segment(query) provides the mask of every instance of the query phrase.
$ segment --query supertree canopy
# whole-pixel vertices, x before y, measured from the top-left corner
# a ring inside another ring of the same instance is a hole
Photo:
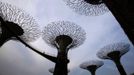
[[[80,65],[80,68],[84,69],[88,69],[89,66],[96,66],[96,68],[97,68],[101,67],[104,63],[102,61],[98,60],[92,60],[85,62]]]
[[[69,45],[68,48],[71,49],[69,48],[74,48],[82,44],[83,44],[83,41],[84,43],[86,33],[85,32],[82,28],[74,23],[67,21],[56,21],[58,22],[53,22],[49,24],[44,28],[43,33],[43,38],[45,41],[45,42],[54,47],[56,47],[55,42],[60,43],[62,43],[62,44],[60,45],[65,45],[63,46]],[[60,40],[64,40],[64,41],[60,41]],[[65,42],[63,43],[62,42]]]
[[[120,57],[129,51],[129,49],[130,45],[127,43],[120,42],[118,43],[110,44],[103,47],[103,49],[102,47],[100,51],[98,51],[97,56],[102,59],[111,59],[111,56],[108,55],[113,54],[114,54],[115,57],[115,54],[113,53],[119,53],[118,56]]]
[[[22,10],[16,7],[6,3],[0,2],[0,16],[4,19],[2,20],[12,22],[17,24],[24,30],[24,34],[20,36],[19,37],[23,40],[27,42],[31,42],[36,40],[40,36],[41,32],[37,23],[33,17],[32,17],[28,14]],[[0,30],[1,31],[1,27]],[[1,35],[1,32],[0,33]]]
[[[103,65],[104,65],[103,61],[97,60],[90,60],[90,61],[82,63],[80,66],[80,68],[87,70],[90,72],[91,72],[92,75],[95,75],[96,70],[102,66]]]
[[[91,16],[96,16],[101,15],[109,11],[105,4],[104,4],[102,0],[63,0],[66,4],[68,6],[72,9],[77,13],[82,15]]]

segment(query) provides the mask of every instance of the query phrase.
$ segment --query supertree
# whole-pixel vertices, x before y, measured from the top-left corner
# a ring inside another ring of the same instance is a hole
[[[68,6],[72,9],[74,9],[72,10],[79,14],[89,16],[96,16],[101,15],[109,11],[107,7],[105,5],[102,0],[63,0],[66,4]]]
[[[102,66],[104,65],[103,61],[97,60],[90,60],[90,61],[82,63],[81,65],[80,63],[80,68],[88,70],[90,72],[91,72],[92,75],[95,75],[96,70]]]
[[[53,74],[54,72],[54,68],[50,68],[49,71],[49,72]],[[68,74],[70,71],[71,70],[68,70]]]
[[[119,43],[115,43],[107,45],[100,49],[102,50],[98,51],[97,56],[102,59],[110,59],[111,60],[115,63],[117,68],[121,75],[127,75],[127,74],[124,69],[120,61],[122,56],[129,51],[129,49],[130,45],[128,43],[118,42]]]
[[[27,47],[29,48],[40,55],[52,61],[52,62],[56,62],[57,58],[48,54],[44,53],[46,52],[41,52],[36,49],[28,44],[26,43],[28,42],[32,42],[36,40],[36,39],[40,37],[41,33],[41,32],[37,23],[31,16],[27,14],[22,10],[16,7],[6,3],[0,2],[0,47],[7,41],[11,39],[19,40],[22,43]]]
[[[41,52],[36,49],[25,42],[32,42],[36,40],[36,39],[40,37],[41,33],[41,32],[37,23],[33,17],[32,17],[28,14],[22,10],[16,7],[6,3],[0,2],[0,47],[7,41],[11,39],[19,40],[22,43],[27,47],[29,48],[40,55],[52,61],[52,62],[56,62],[56,57],[52,56],[49,56],[51,55],[44,53],[46,52]]]
[[[14,34],[15,34],[21,33],[21,34],[17,35],[19,37],[24,41],[27,42],[32,42],[36,40],[36,39],[40,37],[41,33],[39,26],[33,17],[28,14],[23,10],[18,8],[15,6],[13,6],[7,3],[0,2],[0,23],[1,21],[0,26],[0,38],[1,42],[0,40],[1,45],[0,46],[2,46],[2,42],[4,45],[4,42],[12,38],[12,39],[16,37],[15,36]],[[22,33],[22,31],[24,33],[22,34]],[[12,32],[14,33],[13,35]]]
[[[58,21],[56,22],[52,22],[45,27],[44,26],[43,35],[43,39],[44,39],[46,43],[53,47],[57,49],[58,53],[56,58],[57,58],[54,71],[54,75],[67,75],[67,64],[69,63],[68,54],[69,49],[71,49],[81,45],[81,43],[82,45],[85,39],[85,34],[86,34],[84,30],[79,26],[74,23],[67,21]]]

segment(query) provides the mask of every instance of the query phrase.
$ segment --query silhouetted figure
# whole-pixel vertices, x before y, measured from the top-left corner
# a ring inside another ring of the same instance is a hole
[[[102,66],[103,65],[104,65],[103,61],[97,60],[90,60],[92,61],[85,62],[80,65],[80,68],[88,70],[90,73],[91,71],[91,75],[95,75],[96,70]]]
[[[122,56],[129,51],[129,49],[130,45],[125,43],[119,42],[120,43],[116,43],[108,45],[102,48],[97,54],[98,57],[102,59],[109,59],[113,61],[116,65],[117,68],[121,75],[127,75],[127,74],[124,69],[120,61]]]
[[[7,21],[4,21],[0,16],[0,20],[1,24],[0,22],[1,26],[2,34],[0,36],[0,47],[7,41],[13,37],[18,36],[24,35],[22,34],[24,33],[22,28],[15,23]]]
[[[75,48],[76,47],[82,44],[83,44],[83,43],[85,39],[85,34],[86,34],[84,30],[80,27],[74,23],[67,21],[59,21],[57,22],[53,22],[49,24],[44,28],[43,33],[43,38],[45,41],[47,43],[52,46],[52,47],[57,48],[58,53],[56,59],[57,57],[56,63],[55,61],[55,66],[53,75],[67,75],[68,73],[68,63],[70,62],[68,58],[68,53],[69,49]]]

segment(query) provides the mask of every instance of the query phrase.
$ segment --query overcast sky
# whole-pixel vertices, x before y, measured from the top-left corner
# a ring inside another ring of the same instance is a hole
[[[63,20],[66,21],[70,21],[76,23],[76,24],[81,26],[86,32],[86,39],[84,43],[80,47],[70,50],[68,56],[70,60],[69,67],[70,71],[69,75],[89,75],[91,74],[87,71],[79,68],[79,64],[80,64],[85,61],[87,61],[93,59],[100,59],[96,57],[96,53],[99,49],[108,44],[116,42],[126,42],[131,44],[131,49],[127,54],[123,56],[121,61],[125,68],[128,74],[134,72],[134,49],[132,45],[125,34],[124,33],[122,29],[119,25],[118,23],[110,12],[108,12],[102,15],[98,16],[90,16],[80,15],[73,11],[67,6],[65,4],[63,0],[13,0],[0,0],[1,1],[9,3],[18,7],[19,8],[23,9],[28,13],[34,17],[40,25],[41,29],[49,23],[55,21]],[[0,48],[0,75],[50,75],[52,74],[48,72],[48,69],[54,67],[54,63],[53,63],[37,54],[33,52],[26,47],[20,43],[15,41],[9,41]],[[99,69],[97,71],[97,75],[119,75],[114,63],[110,61],[106,60],[108,61],[104,61],[105,65]],[[50,54],[56,55],[56,49],[49,47],[43,40],[42,42],[42,38],[40,38],[36,41],[29,44],[31,44],[35,47],[39,49],[37,50],[48,52],[46,53]]]

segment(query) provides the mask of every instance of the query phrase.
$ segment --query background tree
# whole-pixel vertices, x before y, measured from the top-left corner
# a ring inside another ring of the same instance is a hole
[[[92,75],[95,75],[96,70],[102,66],[103,65],[104,65],[103,61],[97,60],[90,60],[90,61],[82,63],[80,66],[80,68],[88,70],[90,72],[91,72]]]
[[[56,21],[58,22],[53,22],[49,24],[45,27],[44,26],[43,35],[43,39],[44,39],[46,43],[55,48],[57,48],[58,53],[57,56],[57,61],[54,63],[56,63],[54,71],[54,75],[67,75],[67,65],[69,62],[68,57],[68,53],[69,49],[71,49],[81,45],[81,43],[82,45],[85,39],[85,34],[86,34],[84,30],[79,26],[74,23],[67,21]]]
[[[129,51],[129,49],[130,45],[126,43],[120,42],[119,43],[115,43],[107,45],[100,49],[102,50],[98,51],[97,56],[102,59],[109,59],[113,61],[116,65],[121,75],[127,75],[127,74],[124,69],[120,61],[122,56]]]
[[[72,10],[79,14],[89,16],[96,16],[101,15],[109,11],[107,7],[105,5],[102,0],[64,0],[64,1],[66,4],[68,6],[72,9],[74,9]]]

